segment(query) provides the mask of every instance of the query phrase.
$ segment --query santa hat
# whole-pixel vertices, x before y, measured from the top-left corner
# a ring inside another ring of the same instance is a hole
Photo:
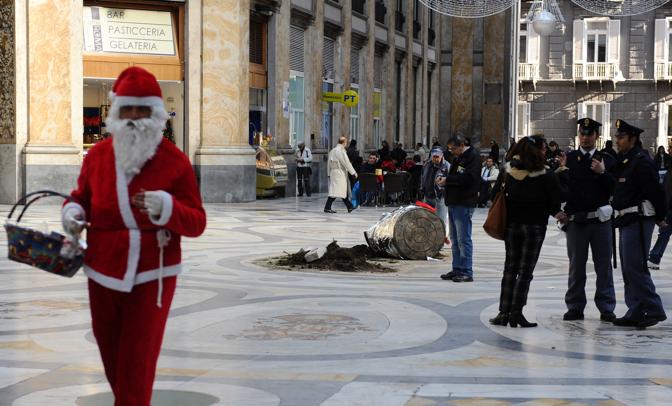
[[[142,68],[137,66],[133,66],[128,68],[121,72],[114,84],[109,94],[109,98],[111,102],[111,112],[118,114],[118,111],[121,106],[147,106],[152,107],[153,115],[162,117],[167,115],[163,101],[161,89],[154,75]]]

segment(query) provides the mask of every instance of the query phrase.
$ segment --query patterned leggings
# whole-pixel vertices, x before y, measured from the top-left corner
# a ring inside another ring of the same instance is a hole
[[[530,284],[533,278],[533,274],[546,233],[547,225],[508,224],[506,232],[505,241],[506,256],[504,273],[502,278],[499,310],[502,312],[521,311],[526,303]]]

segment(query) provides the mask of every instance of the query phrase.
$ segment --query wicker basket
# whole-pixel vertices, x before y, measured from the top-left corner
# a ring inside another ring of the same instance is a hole
[[[28,194],[19,200],[12,208],[9,214],[5,225],[8,241],[8,259],[29,265],[57,275],[71,277],[82,267],[85,255],[81,254],[71,258],[67,258],[60,255],[65,236],[53,231],[48,234],[23,226],[19,224],[25,212],[31,204],[44,197],[58,196],[70,201],[71,197],[52,191],[44,190]],[[10,223],[16,209],[19,204],[25,204],[15,223]]]

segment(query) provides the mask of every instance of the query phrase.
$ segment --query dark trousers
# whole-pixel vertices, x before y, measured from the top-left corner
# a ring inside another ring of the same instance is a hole
[[[324,210],[331,210],[332,205],[336,198],[334,197],[328,197],[328,198],[325,205]],[[342,199],[342,200],[349,211],[353,210],[353,206],[349,199],[345,198]]]
[[[570,310],[583,311],[587,303],[585,292],[586,276],[586,265],[588,258],[588,250],[590,245],[596,276],[596,290],[594,299],[597,307],[601,313],[613,312],[616,303],[613,279],[613,270],[611,262],[612,256],[612,228],[611,221],[597,223],[579,223],[571,222],[567,224],[566,234],[567,240],[567,249],[569,261],[569,268],[568,289],[565,296],[566,307]]]
[[[310,177],[310,173],[311,171],[309,167],[297,167],[297,174],[298,196],[302,196],[304,192],[304,186],[305,184],[305,189],[307,196],[311,196]]]
[[[481,181],[481,183],[477,204],[480,206],[485,206],[490,199],[490,182],[486,181]]]
[[[506,260],[502,279],[499,310],[503,312],[521,311],[526,304],[530,284],[533,278],[533,274],[545,236],[547,225],[508,224],[505,239]]]
[[[653,230],[655,225],[655,220],[651,217],[642,219],[641,230],[639,220],[619,229],[620,244],[619,248],[625,293],[625,302],[628,309],[624,317],[637,322],[648,315],[653,317],[665,315],[661,299],[657,293],[649,272],[645,264],[646,256],[650,248]],[[644,243],[642,248],[642,238]]]

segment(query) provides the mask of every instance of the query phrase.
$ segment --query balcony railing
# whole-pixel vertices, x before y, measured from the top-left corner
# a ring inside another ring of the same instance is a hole
[[[376,1],[375,4],[375,20],[381,24],[385,24],[385,17],[387,10],[386,6],[380,1]]]
[[[616,76],[617,68],[616,64],[612,63],[579,63],[574,65],[574,74],[573,76],[575,80],[612,80]]]
[[[524,63],[519,63],[519,81],[535,81],[539,79],[539,68],[538,64]]]
[[[657,80],[672,80],[672,62],[667,62],[663,63],[656,63],[655,78]]]

